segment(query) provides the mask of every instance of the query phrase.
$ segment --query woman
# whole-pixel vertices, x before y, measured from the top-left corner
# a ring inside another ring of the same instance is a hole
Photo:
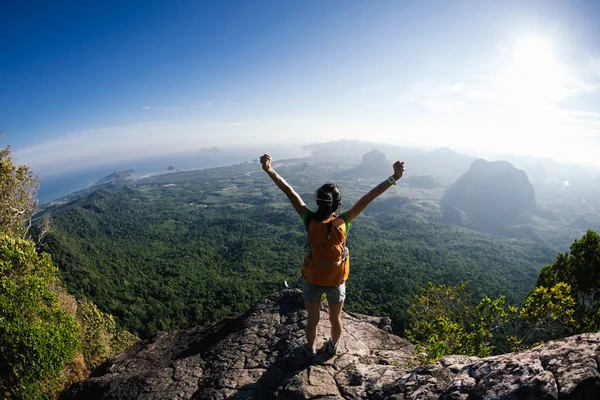
[[[303,295],[308,315],[306,330],[307,342],[302,349],[311,357],[316,356],[315,344],[320,313],[321,296],[326,293],[331,327],[331,338],[324,344],[324,351],[330,355],[336,354],[338,342],[342,332],[342,322],[341,315],[346,292],[345,282],[349,272],[349,255],[345,245],[347,233],[351,223],[364,209],[369,203],[384,192],[402,176],[404,171],[404,163],[398,161],[393,164],[393,174],[361,198],[347,211],[339,213],[342,202],[340,190],[335,183],[329,183],[322,186],[316,191],[316,202],[319,209],[315,212],[309,210],[301,198],[287,182],[275,172],[271,165],[272,157],[265,153],[260,159],[262,167],[278,187],[285,193],[307,228],[308,234],[307,254],[305,256],[303,270]]]

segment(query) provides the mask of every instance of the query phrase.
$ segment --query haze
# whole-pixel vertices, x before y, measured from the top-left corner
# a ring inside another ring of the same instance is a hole
[[[41,177],[158,157],[195,152],[204,147],[271,147],[346,139],[361,139],[403,146],[449,147],[474,154],[509,153],[548,157],[571,163],[599,165],[600,139],[600,3],[593,1],[541,1],[385,1],[379,2],[353,1],[257,1],[31,2],[0,5],[0,126],[5,132],[3,144],[11,144],[18,162],[29,164]]]

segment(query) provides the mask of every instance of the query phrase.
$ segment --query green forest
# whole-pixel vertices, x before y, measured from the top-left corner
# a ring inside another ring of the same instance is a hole
[[[71,293],[90,298],[103,310],[115,316],[122,327],[146,338],[154,332],[208,323],[243,312],[260,299],[284,287],[284,280],[295,282],[300,273],[305,241],[304,227],[288,201],[255,163],[235,166],[163,175],[126,183],[112,183],[71,197],[39,214],[38,221],[47,213],[52,218],[52,229],[41,244],[41,249],[49,253],[60,268],[62,278]],[[509,302],[520,303],[527,292],[533,288],[540,269],[555,258],[558,249],[535,237],[515,239],[496,236],[444,224],[438,214],[434,199],[440,194],[437,188],[431,199],[421,195],[416,199],[405,196],[412,189],[398,186],[376,200],[353,222],[348,239],[352,269],[348,282],[347,310],[366,314],[391,316],[395,332],[402,334],[406,324],[406,311],[421,288],[430,282],[454,285],[466,281],[476,297],[506,295]],[[280,172],[298,191],[310,207],[314,201],[313,190],[337,171],[326,163],[294,160],[282,166]],[[345,207],[379,183],[378,179],[339,178]]]
[[[156,332],[206,324],[240,314],[262,298],[284,288],[299,277],[306,237],[302,223],[285,197],[255,163],[206,170],[174,173],[129,181],[120,174],[38,209],[35,197],[38,180],[27,166],[15,165],[8,147],[0,150],[0,335],[0,394],[6,398],[21,399],[52,398],[111,357]],[[438,202],[443,191],[439,187],[415,189],[401,184],[375,200],[351,225],[348,242],[351,264],[346,311],[391,317],[395,332],[413,341],[424,364],[447,354],[490,355],[530,347],[542,341],[597,329],[599,321],[600,237],[593,231],[565,238],[553,230],[526,229],[526,221],[512,231],[517,237],[494,235],[444,223]],[[310,206],[314,187],[336,174],[346,208],[380,181],[374,177],[360,177],[360,167],[354,167],[350,176],[336,165],[312,158],[282,162],[277,166]]]
[[[140,339],[117,327],[114,317],[101,311],[93,302],[82,297],[75,299],[64,287],[58,276],[58,269],[47,253],[39,252],[32,236],[31,219],[37,207],[35,196],[38,185],[38,179],[27,165],[15,165],[9,146],[0,149],[0,398],[5,399],[43,399],[54,398],[73,382],[86,378],[91,370],[135,343]],[[40,240],[41,232],[38,228],[36,237]]]

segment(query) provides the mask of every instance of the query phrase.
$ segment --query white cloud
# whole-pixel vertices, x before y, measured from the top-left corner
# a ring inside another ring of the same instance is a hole
[[[239,142],[244,136],[242,131],[231,130],[231,128],[243,128],[243,124],[237,122],[214,124],[177,124],[168,122],[149,123],[93,129],[87,131],[63,135],[48,141],[15,151],[18,162],[30,165],[38,175],[51,175],[79,169],[85,169],[127,161],[147,159],[164,155],[191,152],[207,146],[220,146]]]
[[[449,68],[440,74],[440,79],[436,81],[429,80],[413,84],[406,93],[409,98],[435,113],[451,113],[459,111],[466,106],[483,107],[504,109],[511,108],[533,109],[560,104],[589,95],[596,95],[600,93],[600,57],[591,57],[582,62],[569,61],[559,58],[550,42],[542,37],[533,36],[497,45],[500,52],[486,63],[471,63],[470,67],[458,68],[452,72]]]
[[[581,163],[598,163],[597,156],[600,152],[600,128],[597,124],[600,118],[596,113],[575,110],[563,111],[556,108],[538,110],[536,114],[498,110],[474,113],[469,112],[439,113],[433,118],[429,115],[383,115],[364,120],[350,117],[333,119],[306,118],[295,120],[291,118],[256,121],[223,121],[219,122],[179,124],[165,121],[161,122],[102,128],[66,135],[16,151],[17,162],[28,164],[40,176],[59,175],[70,171],[81,170],[176,154],[194,153],[202,147],[265,146],[265,152],[276,145],[298,145],[344,139],[360,139],[406,146],[441,146],[478,151],[491,151],[544,156]]]
[[[600,100],[600,57],[590,58],[583,62],[570,61],[557,57],[550,43],[542,38],[532,37],[499,46],[499,53],[486,64],[472,62],[469,68],[446,69],[438,75],[439,79],[414,83],[403,95],[414,105],[418,105],[419,117],[408,115],[410,131],[424,143],[469,148],[476,152],[480,150],[500,151],[551,157],[559,160],[597,164],[600,151],[600,113],[595,111]]]
[[[217,146],[223,148],[263,146],[267,149],[274,146],[302,145],[310,142],[322,140],[321,132],[328,131],[328,141],[352,136],[360,139],[362,131],[353,136],[352,127],[348,130],[344,125],[318,122],[302,124],[298,123],[286,123],[278,124],[271,121],[228,121],[193,123],[177,123],[166,121],[101,128],[68,134],[15,151],[15,157],[18,163],[29,165],[40,176],[54,176],[73,171],[83,171],[88,169],[173,155],[195,154],[200,148]]]
[[[141,108],[143,109],[147,110],[145,109],[149,109],[152,107],[148,106],[145,106]]]

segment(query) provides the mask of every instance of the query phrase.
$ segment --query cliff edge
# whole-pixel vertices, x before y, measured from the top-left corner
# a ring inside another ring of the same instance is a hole
[[[291,290],[281,292],[262,301],[245,314],[233,319],[226,319],[212,326],[160,333],[148,340],[139,343],[101,366],[86,380],[75,384],[61,396],[60,400],[195,399],[445,399],[584,399],[600,398],[600,334],[580,335],[548,343],[526,351],[482,359],[463,356],[447,356],[434,365],[417,367],[413,346],[405,340],[390,333],[389,320],[343,313],[344,330],[338,354],[330,358],[321,352],[311,362],[298,347],[303,343],[306,316],[300,292]],[[325,304],[322,309],[317,344],[320,348],[330,331]]]

